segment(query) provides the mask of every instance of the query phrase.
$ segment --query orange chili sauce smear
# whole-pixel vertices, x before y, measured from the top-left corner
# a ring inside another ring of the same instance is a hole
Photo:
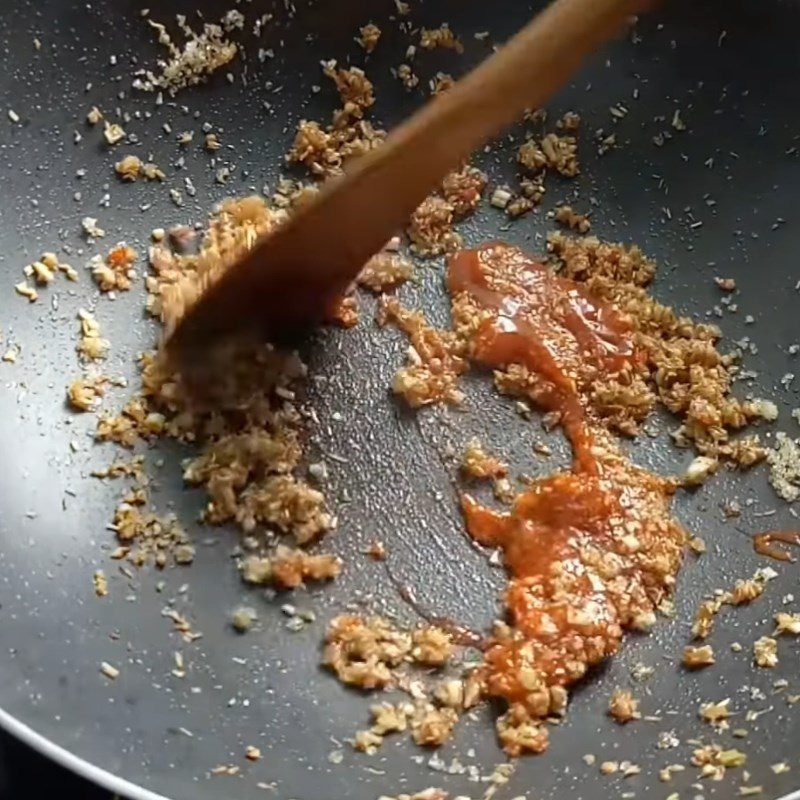
[[[517,497],[510,513],[496,512],[464,494],[461,504],[470,536],[485,546],[502,548],[511,578],[505,595],[511,634],[491,640],[485,654],[484,677],[488,693],[521,705],[534,717],[542,717],[541,687],[564,686],[580,678],[591,665],[616,651],[625,627],[647,628],[654,622],[656,605],[671,586],[680,563],[685,533],[667,512],[674,484],[635,467],[618,453],[610,436],[593,420],[580,389],[589,379],[613,376],[640,363],[643,357],[634,346],[630,324],[615,308],[595,298],[581,285],[559,276],[518,249],[502,244],[459,252],[449,261],[448,282],[454,301],[464,292],[479,306],[483,320],[467,345],[470,359],[496,369],[519,363],[537,376],[536,403],[558,414],[574,453],[573,471],[541,479]]]
[[[800,532],[775,530],[757,534],[753,536],[753,547],[756,553],[763,555],[782,561],[791,562],[796,559],[788,552],[775,544],[780,543],[790,545],[800,546]]]
[[[612,306],[594,298],[579,283],[556,276],[546,265],[532,261],[523,251],[501,244],[490,244],[476,250],[463,250],[450,259],[447,284],[452,296],[467,291],[484,309],[496,312],[482,324],[470,343],[470,358],[491,367],[521,364],[544,379],[545,387],[536,400],[549,411],[559,411],[562,425],[573,446],[577,469],[596,474],[596,465],[591,455],[592,438],[586,425],[584,408],[576,384],[577,374],[588,364],[603,375],[613,375],[642,358],[632,344],[629,324]]]

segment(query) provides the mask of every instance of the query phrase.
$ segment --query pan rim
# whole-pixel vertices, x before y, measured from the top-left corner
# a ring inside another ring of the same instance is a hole
[[[29,746],[36,751],[63,767],[103,788],[133,800],[173,800],[165,795],[159,794],[117,776],[72,753],[36,731],[0,707],[0,728]],[[790,793],[779,797],[774,800],[800,800],[800,787]]]
[[[78,756],[49,739],[4,710],[0,707],[0,728],[50,760],[102,788],[131,800],[172,800],[166,796],[153,792],[114,774]]]

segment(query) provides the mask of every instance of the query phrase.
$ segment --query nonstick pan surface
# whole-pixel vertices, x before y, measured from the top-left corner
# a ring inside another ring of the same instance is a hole
[[[107,372],[137,381],[134,358],[156,340],[138,288],[114,301],[96,297],[83,264],[97,250],[81,238],[80,218],[94,216],[108,232],[102,246],[123,239],[144,252],[151,228],[203,221],[216,200],[274,185],[298,119],[327,117],[335,101],[318,68],[323,57],[363,64],[376,84],[375,120],[390,127],[427,93],[406,93],[389,71],[403,60],[410,37],[399,30],[392,2],[290,3],[243,2],[245,62],[162,105],[130,88],[132,73],[160,54],[136,3],[53,1],[6,3],[0,18],[0,165],[3,197],[0,207],[0,326],[5,341],[20,344],[18,364],[0,364],[0,723],[58,760],[125,795],[190,800],[261,797],[368,800],[439,785],[455,795],[482,797],[488,784],[471,781],[468,765],[487,773],[504,760],[494,740],[491,709],[482,709],[435,758],[403,741],[390,741],[373,757],[355,754],[345,741],[367,721],[369,700],[343,688],[317,666],[324,624],[352,603],[415,623],[405,586],[428,611],[484,629],[495,616],[503,575],[466,541],[457,510],[452,463],[442,456],[476,435],[528,475],[543,471],[530,446],[544,436],[538,419],[525,423],[480,373],[467,379],[467,411],[410,413],[392,400],[387,389],[406,348],[401,336],[373,325],[370,299],[356,330],[321,330],[304,349],[312,371],[308,398],[321,421],[310,433],[309,454],[326,461],[339,531],[327,542],[347,563],[342,579],[329,586],[271,599],[242,585],[232,562],[235,532],[193,526],[199,552],[192,567],[122,574],[108,557],[114,536],[106,529],[120,489],[89,477],[114,459],[114,448],[93,444],[93,418],[67,412],[64,387],[79,373],[74,351],[76,309],[91,304],[113,346]],[[797,288],[800,105],[798,100],[800,5],[743,1],[671,4],[638,24],[637,35],[609,46],[551,106],[556,114],[572,108],[583,115],[582,174],[573,182],[550,181],[544,211],[565,200],[592,212],[593,231],[603,238],[637,243],[661,264],[653,292],[683,312],[720,323],[728,346],[748,336],[745,367],[759,374],[737,390],[775,400],[781,412],[774,429],[796,430],[797,380],[790,345],[800,340]],[[747,752],[750,785],[762,785],[764,798],[782,798],[798,786],[800,718],[784,697],[798,691],[798,642],[781,640],[781,661],[775,670],[754,670],[751,641],[772,631],[771,616],[800,596],[797,566],[768,561],[752,552],[751,533],[796,524],[790,508],[772,493],[761,466],[747,473],[723,472],[698,492],[677,497],[676,513],[709,547],[702,559],[688,556],[677,586],[675,618],[660,620],[651,636],[629,636],[620,655],[575,690],[567,721],[553,732],[548,754],[521,760],[499,797],[562,798],[734,796],[744,777],[732,769],[722,782],[702,781],[692,766],[663,785],[656,774],[667,763],[689,763],[695,737]],[[464,57],[438,51],[418,60],[422,88],[438,69],[458,75],[521,25],[536,9],[525,2],[470,3],[430,0],[412,3],[412,26],[450,24],[467,45]],[[700,598],[763,566],[773,566],[780,573],[759,602],[725,615],[713,635],[717,666],[688,675],[677,664]],[[170,175],[169,185],[183,189],[188,176],[198,191],[177,209],[162,186],[118,184],[111,165],[128,146],[109,152],[84,119],[92,105],[134,114],[126,128]],[[502,213],[486,208],[462,228],[468,245],[499,237],[539,253],[551,224],[542,211],[509,225]],[[147,460],[156,463],[157,503],[192,521],[203,504],[202,493],[182,487],[180,462],[190,451],[161,442]],[[82,273],[79,285],[54,285],[32,306],[12,291],[24,264],[56,248]],[[400,295],[438,321],[447,320],[441,263],[433,262]],[[663,473],[684,468],[692,455],[670,446],[666,417],[658,435],[632,444],[634,459]],[[613,687],[631,685],[655,721],[616,727],[604,713]],[[199,145],[182,152],[174,137],[208,122],[226,145],[216,158],[233,176],[223,187]],[[728,697],[740,715],[731,726],[749,730],[745,741],[713,731],[696,717],[699,704]],[[521,127],[478,159],[495,184],[512,180]],[[189,616],[204,638],[184,646],[160,612],[169,605]],[[736,278],[738,311],[717,317],[715,276]],[[367,60],[352,39],[368,19],[384,28],[384,39]],[[256,607],[260,622],[246,637],[232,632],[229,611],[242,603]],[[296,634],[286,629],[285,602],[315,611],[317,621]],[[597,763],[628,760],[643,769],[637,777],[600,777]],[[375,538],[388,546],[386,563],[367,562],[361,552]],[[176,2],[150,9],[163,22],[198,6]],[[110,595],[98,601],[90,577],[100,567],[110,576]],[[601,157],[595,140],[614,132],[619,146]],[[719,506],[735,497],[744,513],[726,521]],[[249,33],[257,16],[273,13],[260,41]],[[656,669],[649,680],[636,684],[630,675],[639,663]],[[217,764],[240,764],[236,777],[210,777]],[[253,765],[242,759],[246,745],[258,746],[265,757]],[[113,683],[98,672],[103,660],[122,668]],[[207,19],[218,19],[228,7],[201,1]],[[188,665],[185,679],[172,675],[178,649]],[[674,733],[675,748],[657,747],[662,732]],[[609,109],[621,102],[628,113],[616,122]],[[128,392],[118,389],[106,405],[120,406]],[[792,771],[775,775],[770,765],[786,760]],[[677,109],[688,130],[670,127]],[[559,459],[567,455],[562,441],[552,436]],[[665,130],[672,136],[660,147],[652,140]],[[746,722],[747,708],[765,712]],[[258,47],[274,53],[259,61]]]

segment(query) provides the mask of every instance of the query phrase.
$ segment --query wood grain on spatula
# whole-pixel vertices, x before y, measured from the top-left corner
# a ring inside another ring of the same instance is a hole
[[[390,133],[383,145],[350,164],[343,175],[327,182],[315,199],[274,232],[259,242],[241,261],[230,268],[189,311],[167,342],[173,354],[203,347],[223,335],[256,327],[269,334],[321,320],[333,297],[345,291],[365,262],[402,228],[413,211],[451,169],[458,167],[473,151],[518,118],[526,108],[539,108],[574,74],[584,57],[617,33],[629,17],[644,6],[642,0],[555,0],[503,47],[445,93],[436,97]]]

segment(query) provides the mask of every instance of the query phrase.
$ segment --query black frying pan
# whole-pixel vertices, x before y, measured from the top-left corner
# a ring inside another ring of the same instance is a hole
[[[310,454],[326,459],[340,531],[327,542],[349,563],[336,585],[273,600],[243,587],[230,560],[235,533],[195,528],[199,554],[192,568],[122,575],[108,558],[114,536],[105,529],[120,490],[88,476],[112,460],[114,449],[92,444],[93,419],[68,414],[63,389],[78,372],[74,352],[77,307],[96,302],[86,273],[74,291],[60,282],[32,307],[11,291],[25,263],[58,246],[78,269],[93,251],[80,239],[80,217],[98,216],[110,242],[124,238],[143,251],[152,227],[203,220],[214,201],[274,182],[298,118],[327,116],[334,100],[318,69],[320,58],[365,60],[352,41],[358,26],[372,18],[386,33],[365,67],[378,86],[374,118],[390,126],[423,98],[406,94],[388,72],[401,61],[410,38],[388,19],[394,4],[367,2],[275,4],[260,0],[241,5],[250,29],[257,15],[274,12],[261,42],[244,34],[248,61],[232,66],[233,85],[222,76],[157,108],[153,96],[130,93],[130,76],[138,65],[152,65],[158,51],[133,2],[53,0],[45,5],[7,3],[0,17],[2,109],[0,148],[4,198],[0,211],[0,328],[23,349],[17,365],[0,363],[0,539],[0,723],[53,758],[127,796],[190,799],[271,797],[315,799],[363,800],[436,786],[477,798],[487,789],[456,768],[442,774],[406,741],[388,742],[375,758],[354,754],[344,740],[366,723],[369,700],[344,689],[317,667],[325,622],[352,601],[413,623],[418,613],[403,599],[409,586],[425,609],[481,629],[495,616],[503,577],[465,538],[454,501],[453,466],[443,454],[477,434],[529,475],[543,469],[531,455],[531,443],[543,436],[537,421],[524,423],[480,374],[467,379],[469,411],[409,413],[389,398],[387,386],[406,346],[399,334],[372,325],[370,300],[357,330],[322,330],[306,348],[315,378],[308,389],[321,424],[310,433]],[[796,197],[800,197],[797,157],[800,8],[792,2],[678,3],[639,24],[640,42],[621,41],[595,60],[553,108],[579,110],[584,118],[582,176],[570,183],[551,181],[545,209],[564,199],[593,212],[594,230],[603,237],[637,242],[661,264],[654,292],[683,311],[703,318],[720,299],[714,275],[737,278],[739,312],[719,319],[729,345],[747,335],[759,348],[744,361],[759,377],[738,389],[777,400],[781,427],[791,431],[796,383],[780,384],[795,367],[787,349],[797,335]],[[772,687],[782,677],[797,691],[798,642],[783,639],[778,669],[754,671],[749,651],[789,592],[800,596],[796,566],[784,565],[761,601],[725,616],[713,636],[718,665],[689,676],[676,665],[699,599],[766,564],[752,552],[750,533],[794,523],[789,508],[772,494],[760,467],[747,474],[725,472],[697,493],[678,496],[677,514],[710,545],[702,559],[689,557],[679,579],[675,620],[661,620],[651,636],[628,638],[622,653],[575,691],[569,713],[545,756],[522,759],[502,797],[566,797],[734,795],[742,771],[693,790],[694,768],[661,785],[655,773],[665,764],[690,760],[690,739],[699,736],[747,751],[751,783],[763,785],[765,799],[785,796],[798,786],[800,718]],[[417,63],[424,80],[440,69],[458,74],[535,12],[528,2],[468,3],[413,1],[413,25],[450,23],[466,44],[466,55],[426,54]],[[110,166],[121,152],[108,153],[83,120],[94,105],[153,114],[126,126],[170,173],[173,187],[191,176],[198,194],[179,210],[162,187],[118,184]],[[114,346],[108,370],[136,378],[132,357],[156,336],[137,290],[112,302],[100,297],[95,310]],[[488,772],[503,759],[492,734],[492,710],[484,707],[437,756]],[[501,214],[486,209],[463,227],[468,244],[499,237],[540,252],[548,223],[542,211],[509,226]],[[191,520],[204,500],[181,486],[179,461],[188,451],[162,442],[149,460],[163,459],[157,502]],[[639,662],[657,668],[651,680],[633,684],[646,712],[663,718],[618,728],[604,714],[611,688],[632,683],[630,671]],[[208,155],[193,146],[178,171],[175,133],[209,122],[231,148],[219,152],[234,177],[226,187],[215,183]],[[700,702],[726,698],[739,710],[772,708],[753,722],[735,721],[751,733],[745,743],[706,728],[695,716]],[[440,263],[423,267],[421,285],[404,287],[401,297],[441,321],[447,318]],[[667,418],[660,437],[633,444],[634,458],[661,472],[681,469],[692,456],[667,445]],[[183,646],[160,613],[167,603],[188,614],[205,638]],[[512,179],[514,143],[503,142],[481,160],[495,183]],[[641,765],[637,778],[602,778],[580,758],[585,754]],[[244,638],[231,631],[227,614],[241,602],[258,607],[259,625]],[[314,609],[318,621],[299,633],[288,632],[281,604]],[[599,158],[592,137],[597,128],[616,132],[619,149]],[[377,537],[390,549],[387,563],[365,562],[360,551]],[[96,567],[110,574],[110,597],[97,601],[90,580]],[[724,521],[719,503],[735,496],[745,510],[739,519]],[[121,665],[121,677],[111,684],[97,670],[101,660]],[[189,668],[186,679],[172,677],[174,651],[182,650]],[[670,751],[656,748],[659,732],[672,730],[681,743]],[[212,766],[240,763],[238,777],[208,777]],[[197,6],[178,2],[151,11],[159,19]],[[248,743],[261,748],[264,760],[247,766],[241,756]],[[608,107],[621,101],[630,113],[615,124]],[[669,128],[676,107],[689,128],[681,134]],[[209,19],[227,11],[226,5],[202,2]],[[769,765],[787,759],[794,771],[776,776]],[[665,129],[675,135],[660,148],[651,139]],[[259,46],[275,52],[263,65],[255,56]]]

